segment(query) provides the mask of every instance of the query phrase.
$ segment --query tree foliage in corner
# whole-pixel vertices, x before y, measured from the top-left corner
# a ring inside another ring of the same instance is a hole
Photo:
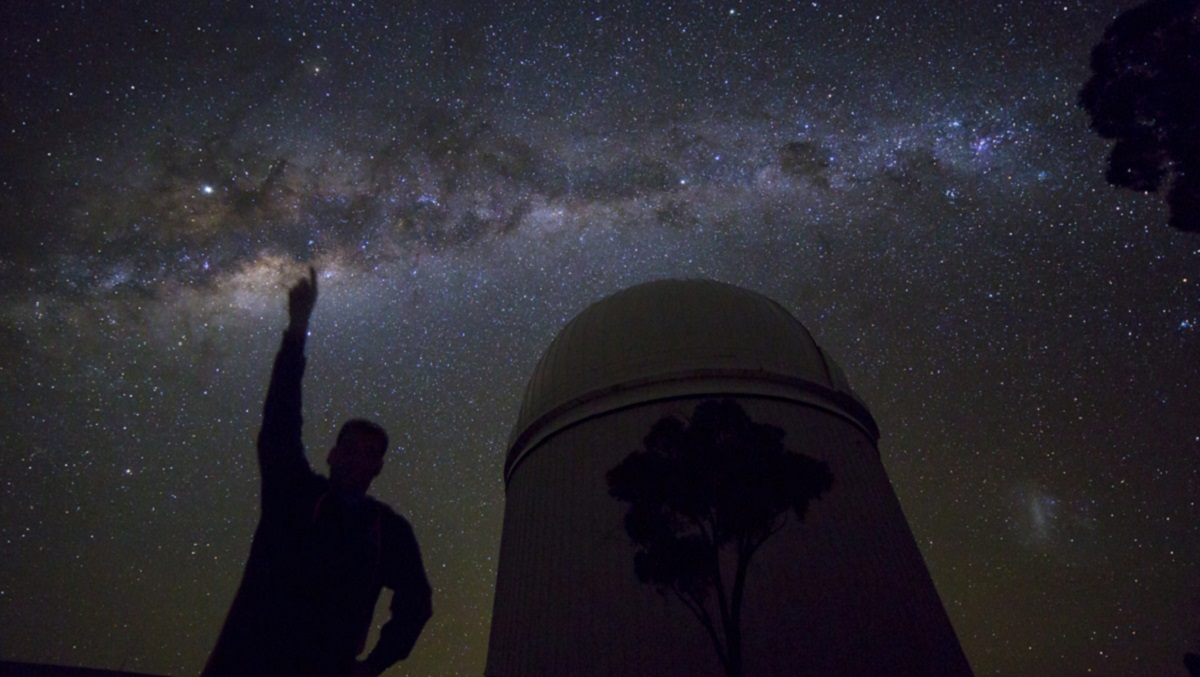
[[[810,502],[829,490],[833,480],[826,463],[785,449],[782,428],[753,422],[736,401],[702,401],[687,423],[670,416],[657,421],[644,440],[644,448],[629,455],[607,474],[610,495],[630,505],[625,519],[625,530],[638,549],[634,559],[635,572],[641,582],[654,585],[661,594],[673,594],[695,615],[707,633],[728,676],[742,675],[741,612],[749,563],[759,547],[786,524],[789,513],[802,522]]]
[[[1091,53],[1092,76],[1080,92],[1079,103],[1090,115],[1092,128],[1103,138],[1117,140],[1108,158],[1107,181],[1115,186],[1154,193],[1169,177],[1170,185],[1167,197],[1171,227],[1190,232],[1200,232],[1200,49],[1200,0],[1151,0],[1118,16],[1105,30],[1104,36]]]

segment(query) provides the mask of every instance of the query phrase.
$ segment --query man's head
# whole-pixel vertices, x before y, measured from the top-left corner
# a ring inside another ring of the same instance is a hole
[[[329,452],[327,462],[330,468],[330,481],[335,488],[354,493],[366,493],[372,481],[381,471],[384,457],[389,441],[386,431],[379,424],[363,419],[353,419],[346,422],[339,431],[335,445]]]

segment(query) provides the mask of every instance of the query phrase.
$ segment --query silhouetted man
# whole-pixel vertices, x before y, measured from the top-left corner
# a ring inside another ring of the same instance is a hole
[[[358,419],[345,422],[328,456],[329,478],[313,473],[302,445],[301,384],[305,363],[304,348],[309,319],[317,298],[316,271],[310,268],[308,279],[301,279],[289,292],[289,323],[274,363],[257,444],[261,481],[261,514],[242,581],[219,638],[204,670],[204,676],[289,676],[336,677],[377,675],[409,654],[431,614],[431,593],[416,540],[408,522],[382,503],[365,494],[374,478],[379,474],[388,442],[384,429],[372,422]],[[364,661],[356,659],[365,647],[376,602],[383,587],[393,590],[390,620],[383,626],[378,642]]]

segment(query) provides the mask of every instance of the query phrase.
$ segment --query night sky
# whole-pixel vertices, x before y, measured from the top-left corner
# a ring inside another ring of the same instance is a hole
[[[1200,649],[1200,238],[1168,229],[1162,198],[1109,188],[1103,181],[1106,148],[1075,103],[1093,44],[1130,1],[920,2],[273,2],[31,1],[7,1],[0,10],[0,215],[0,658],[180,675],[199,672],[232,600],[258,516],[254,443],[271,360],[286,321],[285,291],[311,261],[320,271],[321,296],[311,326],[305,412],[309,457],[319,469],[342,419],[369,416],[388,427],[395,446],[372,492],[411,518],[435,589],[435,615],[400,675],[481,675],[484,666],[504,502],[502,460],[527,376],[558,329],[588,304],[629,285],[664,277],[709,277],[761,291],[793,311],[844,369],[880,424],[882,458],[968,657],[979,675],[1183,674],[1182,654]]]

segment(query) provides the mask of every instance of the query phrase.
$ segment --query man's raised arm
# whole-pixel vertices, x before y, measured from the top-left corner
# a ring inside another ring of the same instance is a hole
[[[301,386],[305,365],[304,349],[309,320],[317,298],[317,281],[315,269],[309,267],[309,277],[300,279],[288,292],[289,323],[276,356],[263,411],[263,420],[257,444],[264,505],[286,488],[289,478],[311,471],[304,453],[302,438],[302,401]]]

